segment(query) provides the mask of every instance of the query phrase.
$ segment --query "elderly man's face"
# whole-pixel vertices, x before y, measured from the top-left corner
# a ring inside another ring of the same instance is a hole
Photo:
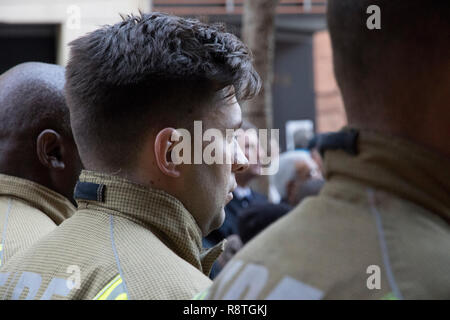
[[[248,130],[246,135],[244,135],[242,130],[240,134],[245,136],[238,139],[239,144],[244,153],[246,157],[250,161],[248,169],[244,172],[237,174],[243,174],[255,176],[260,175],[261,171],[261,166],[260,162],[261,154],[261,149],[259,145],[259,142],[256,129],[254,130]]]

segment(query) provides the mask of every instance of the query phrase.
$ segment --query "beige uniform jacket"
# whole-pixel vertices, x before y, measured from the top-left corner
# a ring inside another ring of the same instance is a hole
[[[250,242],[230,261],[209,290],[200,294],[196,298],[224,299],[450,299],[450,161],[404,140],[371,132],[345,130],[327,142],[329,149],[325,154],[325,163],[327,182],[319,196],[309,198]]]
[[[117,177],[83,170],[74,192],[79,206],[74,216],[63,223],[55,230],[29,249],[17,255],[0,270],[0,299],[97,299],[101,300],[122,299],[189,299],[196,293],[208,287],[212,283],[207,276],[214,261],[222,251],[223,243],[207,251],[202,251],[201,240],[201,232],[192,215],[187,211],[179,200],[162,191],[146,188]]]
[[[0,174],[0,266],[5,264],[10,258],[18,252],[27,248],[51,231],[65,219],[69,217],[75,212],[75,208],[69,200],[56,192],[34,182],[16,177]]]

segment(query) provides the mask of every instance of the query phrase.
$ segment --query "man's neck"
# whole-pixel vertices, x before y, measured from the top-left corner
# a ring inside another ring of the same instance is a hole
[[[385,132],[391,135],[406,139],[442,157],[444,157],[450,160],[450,149],[448,141],[448,128],[444,130],[439,129],[439,126],[435,126],[437,127],[431,128],[431,127],[422,131],[418,128],[415,132],[410,132],[394,130],[386,130]]]

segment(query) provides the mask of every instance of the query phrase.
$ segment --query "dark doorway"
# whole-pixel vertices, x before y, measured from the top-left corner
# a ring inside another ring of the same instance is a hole
[[[0,73],[4,72],[10,68],[22,62],[34,61],[50,63],[56,63],[57,45],[57,39],[58,25],[28,24],[4,24],[0,23]]]
[[[273,90],[273,127],[280,129],[279,135],[281,151],[286,151],[286,122],[289,120],[311,120],[315,124],[315,103],[314,80],[312,40],[312,34],[301,35],[302,41],[277,41],[276,45],[274,67],[275,76]]]

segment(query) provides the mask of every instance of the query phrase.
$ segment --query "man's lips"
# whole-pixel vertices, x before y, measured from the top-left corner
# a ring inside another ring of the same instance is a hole
[[[227,195],[226,200],[226,204],[227,204],[233,199],[233,195],[232,192],[229,192]]]
[[[233,199],[233,195],[232,192],[236,189],[237,185],[237,183],[235,182],[229,193],[227,195],[226,200],[226,204],[227,204]]]

